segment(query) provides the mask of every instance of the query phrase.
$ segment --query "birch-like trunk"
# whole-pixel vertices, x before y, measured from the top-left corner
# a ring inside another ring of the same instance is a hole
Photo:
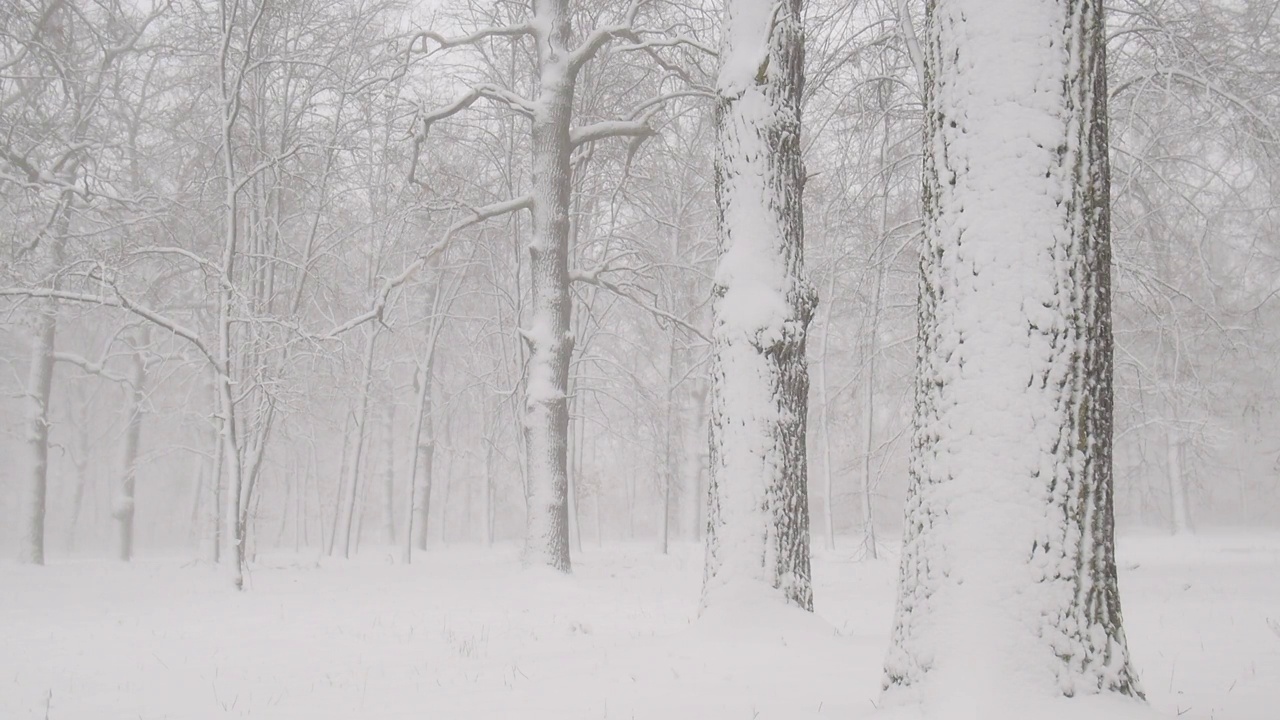
[[[122,455],[122,476],[117,495],[113,502],[113,512],[117,525],[117,558],[126,562],[131,560],[134,552],[135,492],[141,434],[146,399],[145,386],[147,378],[146,347],[150,334],[144,330],[140,335],[138,346],[134,352],[130,377],[128,415]]]
[[[570,326],[570,302],[568,272],[571,130],[575,78],[568,67],[569,15],[567,0],[533,0],[539,76],[536,107],[532,123],[532,230],[528,247],[532,295],[528,327],[522,332],[529,347],[526,365],[524,424],[527,469],[526,490],[527,519],[523,561],[526,566],[548,566],[566,572],[571,570],[568,518],[568,378],[573,342]]]
[[[1126,647],[1114,564],[1112,498],[1112,357],[1108,141],[1106,119],[1105,31],[1101,0],[930,0],[925,47],[924,245],[921,258],[916,406],[898,605],[884,680],[887,700],[931,703],[963,718],[1003,713],[1013,695],[1042,698],[1100,693],[1141,695]]]
[[[30,305],[32,330],[27,383],[25,387],[26,423],[25,451],[26,457],[24,492],[22,500],[22,530],[19,545],[19,562],[41,565],[45,563],[45,526],[47,503],[49,416],[49,405],[53,380],[57,305],[55,300],[33,299],[28,301]]]
[[[715,188],[719,211],[718,238],[720,258],[716,273],[711,377],[710,482],[703,608],[734,600],[759,588],[773,588],[786,602],[812,610],[806,450],[808,375],[805,354],[807,328],[816,304],[815,294],[803,275],[802,197],[804,174],[800,148],[804,42],[801,0],[726,0],[717,90]]]

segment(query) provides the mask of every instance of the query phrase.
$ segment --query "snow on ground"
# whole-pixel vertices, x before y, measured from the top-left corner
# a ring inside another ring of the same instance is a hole
[[[896,561],[861,562],[842,552],[818,555],[814,568],[818,618],[783,608],[737,611],[713,622],[693,620],[699,596],[701,550],[690,544],[663,558],[646,545],[591,550],[579,556],[573,577],[519,570],[515,550],[461,549],[420,555],[411,567],[392,563],[393,553],[370,551],[351,563],[277,556],[263,557],[252,572],[253,591],[236,595],[218,573],[200,565],[156,558],[126,566],[106,561],[57,561],[43,569],[0,563],[0,718],[65,720],[254,718],[574,720],[580,718],[736,720],[864,717],[873,712],[892,615]],[[1119,546],[1124,612],[1134,659],[1154,708],[1167,717],[1212,720],[1274,720],[1280,716],[1280,534],[1186,538],[1126,537]]]

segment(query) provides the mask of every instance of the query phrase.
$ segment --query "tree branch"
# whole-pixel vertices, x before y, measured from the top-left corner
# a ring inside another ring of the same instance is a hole
[[[46,288],[20,288],[0,288],[0,297],[20,297],[52,299],[86,304],[120,308],[148,321],[169,332],[188,341],[212,364],[216,364],[213,355],[197,333],[149,308],[138,305],[117,292],[115,298]]]
[[[386,280],[376,295],[372,306],[369,310],[338,325],[323,336],[326,339],[332,339],[370,320],[382,321],[390,296],[394,290],[405,283],[420,269],[445,250],[456,233],[472,225],[506,214],[530,207],[532,200],[532,196],[527,195],[491,204],[470,210],[470,215],[452,224],[445,232],[441,239],[428,248],[399,274]]]
[[[427,49],[427,40],[434,41],[438,46],[435,51],[443,50],[461,46],[475,45],[485,39],[495,37],[513,38],[533,34],[532,25],[526,23],[504,26],[491,26],[478,29],[466,35],[453,38],[447,38],[433,31],[428,30],[419,32],[411,38],[407,53],[412,53],[417,42],[422,41],[422,52],[429,54],[433,51]]]
[[[647,303],[632,295],[616,284],[605,279],[600,276],[603,270],[598,269],[589,271],[569,270],[569,281],[592,285],[609,291],[627,300],[637,307],[656,317],[666,320],[686,330],[709,344],[712,340],[700,330],[672,313]]]
[[[58,351],[53,354],[55,361],[77,366],[89,374],[96,375],[113,382],[133,387],[133,383],[130,379],[106,370],[102,362],[94,363],[80,355],[74,353]]]

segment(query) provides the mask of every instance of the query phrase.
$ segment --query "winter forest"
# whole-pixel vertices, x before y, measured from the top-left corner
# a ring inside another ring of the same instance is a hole
[[[973,720],[1271,720],[1280,706],[1280,78],[1280,1],[1253,0],[0,0],[0,718],[833,718]]]

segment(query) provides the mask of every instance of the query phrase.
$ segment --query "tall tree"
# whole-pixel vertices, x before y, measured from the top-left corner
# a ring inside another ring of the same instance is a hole
[[[588,152],[594,143],[611,138],[646,138],[654,133],[649,121],[666,101],[683,93],[662,94],[639,101],[624,117],[575,125],[575,104],[584,72],[606,47],[621,39],[633,43],[622,48],[653,53],[654,46],[698,45],[680,36],[652,40],[636,27],[642,1],[630,1],[615,24],[600,24],[578,39],[573,27],[576,6],[568,0],[534,0],[526,17],[512,24],[487,26],[460,37],[447,38],[429,30],[418,35],[422,48],[483,47],[494,38],[529,45],[534,62],[533,86],[528,98],[517,89],[479,82],[454,103],[421,115],[422,131],[415,141],[420,144],[433,124],[486,99],[525,117],[529,122],[530,189],[527,194],[477,209],[475,215],[487,217],[528,209],[531,220],[527,242],[531,298],[520,334],[526,345],[523,396],[526,502],[525,565],[548,566],[566,572],[571,569],[570,546],[568,456],[569,436],[569,378],[574,341],[571,324],[571,281],[599,281],[591,271],[575,272],[570,269],[573,160],[575,152]]]
[[[911,700],[1003,705],[1012,689],[1045,697],[1106,693],[1142,696],[1129,657],[1122,624],[1114,558],[1112,502],[1112,355],[1109,188],[1105,32],[1101,0],[931,0],[927,5],[925,64],[924,246],[921,257],[915,422],[897,612],[884,683],[888,697]]]
[[[812,610],[806,452],[808,373],[805,355],[807,329],[816,304],[816,294],[804,277],[802,197],[804,176],[800,142],[803,81],[803,28],[801,0],[727,0],[723,17],[719,74],[717,79],[715,189],[719,212],[718,235],[720,258],[716,273],[711,380],[710,489],[703,603],[707,608],[751,584],[775,588],[788,603]]]

